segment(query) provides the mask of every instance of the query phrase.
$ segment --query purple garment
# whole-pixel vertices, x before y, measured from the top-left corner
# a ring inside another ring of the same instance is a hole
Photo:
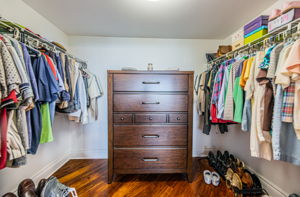
[[[242,61],[239,65],[237,71],[236,69],[235,78],[240,77],[242,72],[243,68],[244,61]]]
[[[39,99],[39,95],[37,85],[36,79],[33,70],[31,60],[31,58],[28,52],[26,45],[22,43],[20,43],[22,47],[23,51],[24,60],[26,68],[29,78],[31,86],[33,91],[34,97],[34,101],[37,101]]]
[[[36,102],[39,98],[36,79],[33,70],[31,60],[31,58],[27,49],[26,45],[22,43],[20,43],[22,47],[23,55],[26,69],[32,89],[34,96],[34,101]],[[29,147],[29,151],[31,149],[32,139],[32,134],[33,132],[31,124],[31,113],[32,112],[28,111],[26,113],[26,118],[28,134]],[[29,152],[30,154],[30,151]]]

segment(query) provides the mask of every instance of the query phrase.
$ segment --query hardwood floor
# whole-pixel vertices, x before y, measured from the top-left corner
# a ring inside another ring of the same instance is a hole
[[[52,175],[55,176],[63,183],[68,186],[76,188],[79,197],[127,197],[201,197],[232,197],[233,193],[226,188],[225,181],[221,179],[221,184],[217,187],[205,184],[203,179],[202,172],[206,169],[211,170],[206,159],[194,159],[194,179],[193,183],[188,183],[185,175],[181,174],[133,175],[117,175],[111,185],[107,184],[107,160],[86,160],[82,159],[80,160],[70,160],[61,168]]]

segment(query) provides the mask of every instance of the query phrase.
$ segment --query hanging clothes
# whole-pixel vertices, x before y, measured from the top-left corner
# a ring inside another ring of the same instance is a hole
[[[250,132],[250,147],[251,156],[261,158],[268,160],[280,160],[290,162],[296,165],[300,165],[300,38],[298,40],[275,44],[252,54],[237,57],[212,66],[209,70],[200,74],[199,84],[203,84],[203,91],[198,85],[198,101],[200,106],[204,103],[205,109],[198,110],[203,116],[204,124],[203,133],[209,134],[211,129],[211,125],[217,125],[221,133],[226,133],[228,124],[237,123],[241,123],[241,127],[242,131]],[[205,96],[205,103],[201,94],[202,92]],[[209,80],[200,79],[204,76]]]
[[[39,50],[28,46],[6,35],[4,36],[0,34],[0,123],[0,169],[7,167],[18,167],[26,164],[27,158],[27,154],[36,154],[40,144],[48,143],[54,141],[53,126],[56,112],[70,113],[70,117],[75,117],[75,121],[84,124],[92,122],[98,119],[98,98],[103,95],[103,91],[96,76],[87,70],[81,68],[83,64],[65,54],[43,49]]]

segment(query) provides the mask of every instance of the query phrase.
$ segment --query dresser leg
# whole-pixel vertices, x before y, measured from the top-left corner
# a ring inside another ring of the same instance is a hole
[[[193,174],[191,173],[187,173],[187,178],[189,183],[192,183],[193,181]]]
[[[114,174],[112,173],[108,173],[108,184],[111,184],[112,183]]]

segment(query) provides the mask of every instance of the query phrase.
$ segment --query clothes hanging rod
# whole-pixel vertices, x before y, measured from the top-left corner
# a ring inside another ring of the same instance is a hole
[[[84,63],[86,68],[86,61],[83,60],[74,56],[69,53],[64,49],[56,45],[55,45],[41,36],[34,33],[19,25],[5,18],[0,16],[0,25],[2,25],[10,29],[10,31],[13,31],[13,29],[17,28],[18,30],[35,39],[36,39],[41,42],[48,45],[52,48],[61,52],[72,58],[74,58],[77,62]]]
[[[254,46],[258,43],[260,43],[267,39],[271,38],[275,36],[280,35],[284,33],[287,33],[296,27],[294,26],[300,23],[300,18],[299,18],[286,24],[278,28],[259,38],[251,42],[246,45],[239,47],[239,48],[229,52],[226,54],[208,62],[209,65],[227,58],[229,55],[237,53],[241,51],[246,50],[253,46]]]

